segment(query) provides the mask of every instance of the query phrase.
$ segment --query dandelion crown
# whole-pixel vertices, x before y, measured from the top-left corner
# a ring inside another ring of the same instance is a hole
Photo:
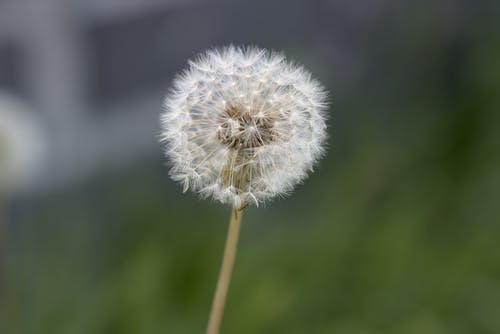
[[[166,145],[166,154],[172,166],[170,172],[171,177],[182,184],[185,192],[190,188],[204,197],[211,197],[224,203],[230,203],[237,207],[252,203],[256,205],[272,197],[289,193],[297,183],[303,180],[323,153],[326,135],[325,112],[327,106],[325,89],[303,68],[287,62],[283,55],[256,48],[240,48],[231,46],[226,48],[209,50],[189,62],[189,66],[174,79],[173,86],[164,101],[164,110],[161,116],[162,126],[162,140]]]

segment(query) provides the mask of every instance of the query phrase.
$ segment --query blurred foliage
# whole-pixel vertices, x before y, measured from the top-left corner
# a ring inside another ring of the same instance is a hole
[[[478,24],[473,33],[465,33],[454,40],[442,35],[432,23],[414,28],[419,33],[394,32],[399,52],[392,56],[389,45],[372,59],[382,67],[367,74],[366,85],[344,97],[335,96],[331,125],[332,132],[329,154],[313,174],[289,199],[276,201],[263,208],[249,208],[245,214],[241,242],[223,324],[223,333],[386,333],[500,333],[500,202],[500,81],[500,56],[499,31]],[[127,169],[108,172],[71,189],[12,207],[14,223],[9,226],[8,250],[0,302],[0,333],[200,333],[204,331],[224,244],[229,209],[183,194],[169,178],[159,156]],[[330,87],[341,86],[331,77]]]

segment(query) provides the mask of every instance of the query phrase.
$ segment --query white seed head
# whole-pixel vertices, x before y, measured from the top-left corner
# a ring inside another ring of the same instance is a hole
[[[205,197],[211,197],[224,203],[230,203],[237,206],[249,203],[257,204],[275,196],[288,194],[297,183],[303,180],[323,153],[326,136],[325,112],[327,107],[325,90],[304,68],[288,63],[282,55],[257,48],[240,48],[231,46],[221,49],[208,50],[189,63],[189,67],[175,78],[173,85],[164,102],[164,111],[161,116],[162,126],[162,140],[166,145],[166,154],[172,165],[170,176],[183,185],[184,191],[191,189]]]

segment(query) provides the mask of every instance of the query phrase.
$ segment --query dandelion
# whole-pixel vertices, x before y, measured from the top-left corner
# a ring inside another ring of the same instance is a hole
[[[164,103],[164,111],[161,116],[162,126],[161,140],[165,143],[165,152],[171,163],[170,175],[172,179],[181,183],[184,191],[190,189],[204,197],[231,204],[233,208],[223,262],[208,327],[207,333],[218,333],[228,286],[233,264],[243,209],[252,204],[256,206],[276,196],[284,196],[290,193],[295,185],[303,180],[324,152],[326,133],[325,115],[327,106],[325,89],[304,68],[286,61],[284,55],[257,48],[240,48],[231,46],[227,48],[208,50],[189,63],[189,67],[176,77]]]

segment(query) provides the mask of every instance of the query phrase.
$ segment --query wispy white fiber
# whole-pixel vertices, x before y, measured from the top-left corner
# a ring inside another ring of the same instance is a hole
[[[275,196],[287,195],[299,181],[303,180],[323,153],[326,136],[325,114],[327,106],[325,89],[304,68],[286,61],[283,55],[252,47],[245,48],[229,46],[224,48],[209,50],[190,61],[187,68],[175,78],[172,88],[164,100],[164,110],[161,116],[162,126],[161,140],[165,143],[165,152],[171,164],[170,176],[181,183],[184,191],[191,189],[202,196],[238,206],[252,203],[256,205]]]

